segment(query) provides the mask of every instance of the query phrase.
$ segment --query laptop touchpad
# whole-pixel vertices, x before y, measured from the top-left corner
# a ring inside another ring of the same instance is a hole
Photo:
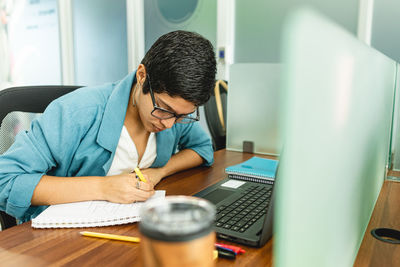
[[[206,199],[210,201],[214,204],[216,204],[223,200],[227,198],[232,194],[237,193],[234,191],[221,189],[217,189],[213,191],[202,197],[202,198]]]

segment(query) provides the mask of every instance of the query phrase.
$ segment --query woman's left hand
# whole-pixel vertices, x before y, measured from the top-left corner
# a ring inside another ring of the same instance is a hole
[[[165,176],[163,170],[160,168],[150,168],[146,169],[142,169],[141,171],[146,180],[154,186],[159,183],[164,176]]]

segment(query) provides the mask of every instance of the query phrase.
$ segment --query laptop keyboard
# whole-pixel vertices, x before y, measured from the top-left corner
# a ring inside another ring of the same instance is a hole
[[[267,206],[269,205],[272,189],[271,187],[259,186],[251,186],[243,192],[240,198],[227,205],[222,205],[217,208],[217,213],[215,222],[215,226],[239,232],[244,232],[261,217],[265,215],[267,211]]]

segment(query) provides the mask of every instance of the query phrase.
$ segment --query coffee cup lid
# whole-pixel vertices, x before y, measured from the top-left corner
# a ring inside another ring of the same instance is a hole
[[[208,234],[213,230],[213,224],[215,216],[215,206],[210,202],[201,198],[186,196],[168,196],[164,199],[156,199],[148,201],[142,206],[140,213],[141,220],[139,226],[141,233],[146,236],[153,239],[165,241],[186,241],[195,239]]]

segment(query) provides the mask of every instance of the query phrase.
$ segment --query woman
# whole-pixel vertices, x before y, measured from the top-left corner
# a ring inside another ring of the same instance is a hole
[[[213,152],[210,138],[201,128],[198,122],[198,107],[208,100],[215,82],[216,63],[212,46],[210,42],[197,34],[184,31],[175,31],[160,37],[149,50],[135,72],[118,82],[95,87],[81,88],[52,102],[41,116],[32,122],[30,131],[21,133],[17,137],[15,142],[6,153],[0,156],[0,208],[21,221],[27,221],[35,217],[49,205],[79,201],[96,200],[104,200],[120,203],[128,203],[145,200],[154,193],[154,186],[163,178],[178,171],[204,164],[209,167],[213,161]],[[136,167],[140,167],[148,183],[139,182],[131,172]]]

